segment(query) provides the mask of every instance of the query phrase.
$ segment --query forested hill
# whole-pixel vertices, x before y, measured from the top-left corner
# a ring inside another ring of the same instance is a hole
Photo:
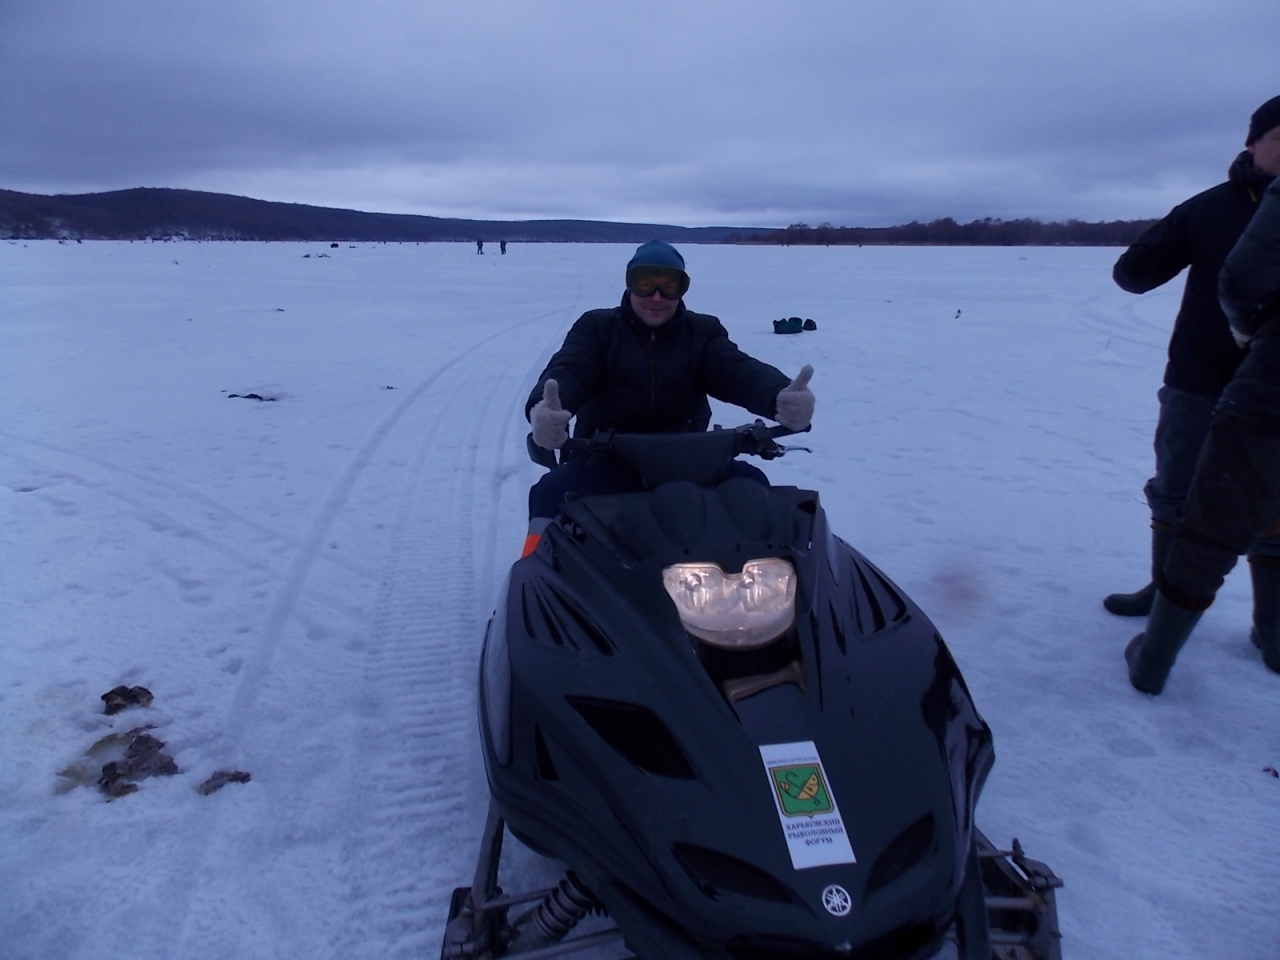
[[[950,219],[880,228],[792,225],[782,229],[678,226],[581,220],[491,221],[375,213],[269,201],[197,191],[162,188],[139,188],[94,194],[48,196],[0,190],[0,239],[159,239],[166,238],[231,240],[424,242],[428,241],[597,242],[640,243],[653,238],[686,243],[745,243],[795,245],[1128,245],[1154,221],[1135,221],[1044,223],[1030,219],[1006,221],[988,219],[962,224]]]
[[[160,188],[137,188],[96,194],[46,196],[0,190],[0,238],[133,239],[162,238],[304,241],[330,240],[411,242],[442,241],[643,242],[654,237],[674,242],[723,242],[728,235],[742,231],[718,227],[689,228],[676,226],[577,220],[490,221],[374,213],[268,201],[197,191]]]

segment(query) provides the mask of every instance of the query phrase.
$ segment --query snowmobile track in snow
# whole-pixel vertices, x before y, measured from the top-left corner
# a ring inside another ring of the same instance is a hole
[[[339,514],[364,470],[372,461],[379,447],[405,416],[444,377],[482,348],[506,340],[514,331],[537,323],[545,318],[535,316],[489,336],[454,355],[408,394],[395,410],[378,425],[357,452],[321,507],[278,590],[261,637],[250,657],[231,707],[227,727],[234,741],[242,737],[263,679],[268,671],[285,624],[292,614],[311,569],[320,555],[330,526]],[[453,391],[455,395],[466,395],[475,385],[466,378]],[[495,350],[489,362],[498,358]]]
[[[495,563],[505,566],[496,496],[502,483],[502,458],[513,455],[507,442],[514,417],[523,425],[522,399],[545,358],[546,332],[518,330],[537,362],[526,369],[503,371],[500,351],[509,356],[510,340],[476,351],[447,372],[432,395],[445,398],[430,429],[425,433],[402,492],[377,609],[366,680],[379,708],[365,728],[357,755],[369,762],[358,776],[351,777],[350,810],[367,825],[346,856],[356,910],[340,953],[345,956],[419,956],[437,943],[451,887],[429,882],[421,861],[426,850],[449,851],[465,873],[472,850],[441,842],[440,824],[452,825],[469,841],[483,820],[487,791],[475,736],[475,674],[480,642],[493,589]],[[491,466],[484,455],[492,449],[498,458]],[[452,504],[447,512],[437,508],[441,500]],[[512,537],[512,558],[519,541]],[[486,381],[484,373],[502,372]]]
[[[371,708],[345,764],[332,775],[349,786],[348,817],[367,826],[344,852],[346,904],[334,904],[333,957],[412,956],[439,937],[449,890],[421,889],[428,852],[441,850],[438,825],[466,813],[467,794],[480,790],[480,803],[487,797],[482,768],[467,731],[475,722],[473,679],[483,626],[472,547],[477,519],[484,516],[484,554],[497,557],[498,520],[490,500],[500,481],[485,485],[480,452],[507,440],[513,418],[523,420],[523,397],[562,328],[565,309],[515,323],[458,350],[409,393],[365,439],[324,499],[277,587],[258,640],[248,653],[223,723],[220,752],[235,766],[255,732],[255,711],[288,623],[297,616],[313,567],[327,559],[326,536],[364,474],[390,436],[416,452],[404,484],[385,573],[372,574],[361,564],[348,570],[361,581],[378,580],[379,599],[370,634],[362,697]],[[171,955],[180,956],[204,937],[204,912],[216,908],[202,882],[214,835],[227,829],[218,803],[203,809],[192,826],[205,841],[186,863],[173,865],[171,896],[186,903]],[[505,367],[513,336],[528,344],[521,355],[539,358],[539,364],[509,372]],[[470,840],[470,823],[463,815],[458,830]],[[496,448],[497,463],[514,453]],[[460,866],[473,852],[459,848]],[[487,420],[498,410],[497,432]],[[513,535],[512,558],[520,540]]]
[[[263,540],[297,548],[303,541],[250,517],[246,516],[208,496],[183,484],[164,480],[97,457],[0,430],[0,439],[39,452],[34,456],[0,448],[0,454],[46,480],[50,486],[63,483],[126,503],[134,517],[158,531],[166,530],[197,543],[246,567],[273,574],[274,570],[257,555],[250,555],[208,532],[208,517],[217,516],[259,535]],[[378,574],[340,554],[322,553],[323,562],[346,570],[368,580],[375,580]],[[170,505],[164,510],[156,506],[156,497],[143,495],[138,488],[145,486],[166,495]],[[332,599],[316,593],[315,598],[325,602]],[[190,516],[191,511],[203,512],[203,516]]]

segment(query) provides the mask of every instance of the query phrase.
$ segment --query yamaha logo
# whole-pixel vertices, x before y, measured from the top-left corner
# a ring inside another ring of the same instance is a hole
[[[822,893],[822,900],[824,908],[833,916],[842,917],[848,915],[852,908],[852,902],[849,893],[841,886],[833,884],[826,887]]]

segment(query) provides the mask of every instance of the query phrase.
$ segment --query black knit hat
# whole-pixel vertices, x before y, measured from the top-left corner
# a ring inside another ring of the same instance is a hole
[[[685,261],[681,254],[670,244],[654,238],[638,247],[633,257],[627,265],[627,272],[638,266],[656,266],[665,267],[685,272]]]
[[[1245,146],[1250,146],[1274,127],[1280,126],[1280,95],[1270,99],[1260,106],[1252,115]]]

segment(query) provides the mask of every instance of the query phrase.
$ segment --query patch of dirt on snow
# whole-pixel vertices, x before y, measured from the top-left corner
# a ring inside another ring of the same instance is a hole
[[[99,739],[85,751],[84,757],[58,773],[59,781],[55,789],[60,795],[80,786],[95,785],[110,800],[137,791],[137,781],[153,776],[168,776],[177,774],[179,770],[173,758],[163,752],[164,742],[146,732],[153,727],[145,726],[125,732],[112,733]]]

